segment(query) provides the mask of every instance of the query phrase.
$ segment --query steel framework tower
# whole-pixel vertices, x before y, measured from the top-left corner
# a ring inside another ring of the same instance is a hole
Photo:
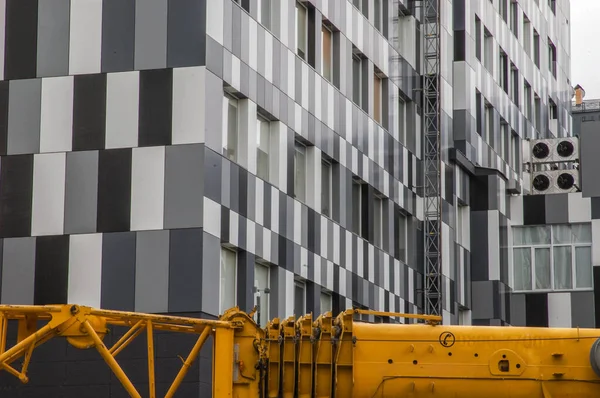
[[[423,109],[424,119],[423,127],[424,131],[424,214],[425,254],[424,313],[430,315],[442,315],[442,286],[441,261],[441,175],[440,138],[440,13],[440,0],[422,0],[424,43]]]

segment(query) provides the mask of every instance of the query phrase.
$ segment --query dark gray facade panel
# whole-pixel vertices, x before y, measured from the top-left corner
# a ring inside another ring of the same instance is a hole
[[[135,44],[136,4],[136,0],[103,0],[102,9],[102,44],[101,67],[102,72],[116,72],[133,70],[134,66]]]
[[[34,294],[36,238],[32,237],[25,237],[21,238],[11,238],[3,240],[2,277],[1,300],[2,304],[13,304],[24,305],[33,304]]]
[[[205,65],[206,49],[206,0],[171,0],[168,4],[168,29],[167,52],[167,67],[180,67]]]
[[[81,151],[77,152],[68,153],[66,157],[65,220],[64,228],[66,234],[81,233],[91,233],[96,231],[98,186],[98,151]]]
[[[545,217],[546,223],[551,224],[555,224],[568,223],[569,210],[568,201],[568,194],[556,194],[552,195],[545,195]]]
[[[597,148],[600,148],[600,134],[598,134],[598,130],[594,128],[586,128],[589,124],[582,124],[582,130],[580,134],[580,170],[582,194],[585,197],[600,197],[600,179],[597,178],[597,174],[600,169],[600,158],[597,152]]]
[[[38,2],[38,19],[37,42],[37,63],[36,65],[38,77],[68,75],[69,71],[70,5],[70,0],[56,0],[51,2],[45,1]]]
[[[170,246],[169,231],[163,230],[158,231],[142,231],[137,233],[135,263],[135,311],[144,312],[154,312],[163,313],[168,311],[169,283],[169,252]]]
[[[135,278],[136,236],[136,232],[119,232],[117,233],[107,233],[103,235],[102,250],[102,273],[101,308],[108,309],[126,311],[133,311],[135,308]]]
[[[571,300],[571,311],[572,327],[587,328],[595,328],[595,305],[594,294],[593,290],[588,292],[570,292]]]
[[[6,0],[5,18],[4,47],[4,79],[28,79],[36,77],[38,10],[38,0]]]
[[[175,229],[170,231],[169,270],[169,281],[168,312],[184,312],[197,311],[201,308],[203,291],[202,287],[203,277],[202,273],[203,269],[203,233],[202,229],[196,228],[191,229]],[[214,302],[217,295],[210,298]],[[210,283],[214,285],[215,280],[211,280]],[[210,311],[215,315],[219,312]]]
[[[136,0],[135,12],[135,57],[134,68],[137,70],[163,68],[167,66],[167,52],[168,0]]]
[[[41,79],[31,79],[29,80],[11,80],[9,88],[8,127],[7,150],[7,155],[16,154],[38,153],[40,146],[41,95]]]
[[[165,189],[165,200],[164,225],[165,229],[201,227],[203,219],[204,171],[204,145],[199,144],[192,145],[170,146],[166,148]]]

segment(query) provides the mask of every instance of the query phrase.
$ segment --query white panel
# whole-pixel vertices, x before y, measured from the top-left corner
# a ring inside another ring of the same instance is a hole
[[[572,327],[571,314],[571,294],[567,292],[563,293],[548,293],[548,327]]]
[[[499,214],[497,210],[488,211],[488,258],[489,276],[489,280],[500,280],[500,251],[499,220]]]
[[[164,191],[165,169],[165,147],[161,146],[156,147],[134,148],[132,152],[131,204],[131,230],[150,230],[163,228],[164,210]]]
[[[334,289],[334,266],[333,262],[329,261],[327,261],[327,268],[326,277],[327,275],[326,287],[327,289],[332,290]]]
[[[359,277],[364,278],[363,265],[364,256],[363,252],[363,248],[364,246],[361,237],[357,238],[357,246],[356,244],[357,252],[357,260],[356,258],[357,269],[352,271],[356,271],[356,273]]]
[[[591,218],[591,198],[583,198],[581,192],[576,193],[572,193],[568,194],[568,219],[570,223],[584,222],[588,222]]]
[[[135,147],[138,143],[138,122],[139,100],[139,72],[135,72],[113,73],[107,74],[106,122],[106,141],[105,145],[107,149],[129,147]]]
[[[253,18],[249,18],[249,46],[250,44],[249,53],[249,60],[248,60],[250,68],[254,70],[258,70],[258,44],[257,46],[258,38],[258,31],[257,33],[258,27],[257,22]]]
[[[370,282],[375,283],[375,274],[374,247],[372,244],[368,244],[368,273],[369,271],[368,279]]]
[[[593,243],[592,248],[592,264],[595,266],[600,265],[600,220],[598,219],[591,220],[592,228],[592,241]]]
[[[212,37],[215,41],[222,45],[223,45],[223,33],[224,9],[223,0],[210,0],[210,6],[206,8],[207,17],[206,18],[206,33]]]
[[[40,142],[40,152],[62,152],[71,151],[72,147],[73,93],[73,76],[46,78],[42,79],[41,98]]]
[[[0,0],[0,80],[4,80],[4,64],[5,58],[4,54],[5,50],[5,33],[6,11],[6,0]]]
[[[449,239],[442,239],[442,257],[441,255],[442,263],[442,275],[449,277],[450,275],[450,269],[451,263],[453,259],[450,258],[450,244],[451,244]],[[450,236],[450,227],[446,224],[442,222],[442,236]],[[451,243],[454,244],[454,242]],[[446,173],[441,173],[444,174]]]
[[[315,118],[318,120],[322,120],[322,85],[327,84],[325,80],[320,75],[315,74],[315,79],[314,94],[315,92],[314,100]]]
[[[335,223],[333,223],[333,261],[336,265],[340,263],[340,228],[339,224]],[[308,232],[311,233],[311,231]]]
[[[273,37],[267,30],[265,33],[265,77],[269,82],[273,83]],[[279,64],[279,60],[277,60],[277,65]]]
[[[236,212],[232,211],[230,211],[230,216],[229,237],[229,241],[231,244],[235,246],[239,246],[238,240],[239,236],[239,216]]]
[[[187,68],[177,68],[173,69],[173,118],[172,145],[180,144],[203,143],[205,139],[205,67],[191,67]]]
[[[285,311],[285,318],[287,318],[294,315],[294,302],[295,294],[294,296],[295,291],[294,276],[291,272],[282,269],[285,274],[285,289],[286,295],[284,298],[286,304]]]
[[[102,234],[77,234],[70,236],[69,257],[68,292],[67,302],[91,307],[100,308],[101,299],[102,251]]]
[[[523,196],[509,196],[510,205],[510,209],[511,221],[513,225],[523,225]]]
[[[272,262],[271,257],[271,231],[268,229],[263,227],[263,259],[266,261]]]
[[[351,232],[346,230],[346,245],[345,243],[346,250],[345,263],[341,265],[343,267],[347,269],[351,269],[353,261],[352,252],[353,245],[352,244],[352,238],[353,236]]]
[[[296,68],[295,70],[296,64],[296,57],[295,52],[293,52],[288,49],[287,51],[288,57],[287,64],[288,68],[287,73],[288,80],[287,89],[287,94],[290,98],[295,99],[295,90]],[[302,73],[299,70],[298,73]]]
[[[279,179],[279,183],[278,188],[284,192],[286,192],[287,188],[287,172],[286,174],[287,166],[287,126],[280,122],[276,124],[278,131],[275,131],[279,138],[279,150],[277,155],[278,157],[279,173],[278,175]]]
[[[390,282],[389,278],[390,266],[390,259],[386,254],[386,256],[383,262],[383,270],[384,276],[383,274],[384,280],[384,286],[383,286],[385,290],[389,290]],[[392,311],[393,313],[393,310],[389,310]]]
[[[255,219],[258,225],[264,225],[264,183],[262,179],[258,178],[256,180],[256,188],[255,215]]]
[[[347,292],[346,293],[347,275],[347,271],[343,268],[339,270],[339,294],[343,296],[346,296]]]
[[[414,294],[414,277],[412,268],[408,268],[408,293],[407,291],[409,302],[414,304],[415,303]]]
[[[301,105],[303,109],[308,109],[309,99],[309,68],[307,63],[302,63],[301,71],[302,85]]]
[[[69,62],[69,74],[99,73],[101,69],[102,10],[102,0],[71,0]]]
[[[239,91],[241,91],[240,77],[241,74],[240,69],[241,71],[240,59],[233,55],[232,54],[231,61],[231,84],[233,88]]]
[[[314,257],[314,281],[316,284],[323,285],[323,281],[321,280],[322,272],[321,270],[322,266],[322,259],[320,256],[316,255]]]
[[[308,279],[308,250],[302,247],[300,249],[300,274],[304,279]]]
[[[34,155],[33,195],[32,204],[32,217],[31,236],[48,235],[60,235],[64,233],[65,184],[66,162],[66,153],[54,153],[48,154]]]
[[[293,206],[294,204],[293,213],[294,220],[293,231],[293,241],[298,245],[302,245],[302,207],[301,203],[297,200],[293,200]]]
[[[255,247],[256,245],[255,238],[256,240],[256,235],[255,233],[256,229],[256,225],[252,220],[248,219],[243,219],[247,221],[246,232],[247,230],[246,239],[246,250],[251,253],[256,253]]]

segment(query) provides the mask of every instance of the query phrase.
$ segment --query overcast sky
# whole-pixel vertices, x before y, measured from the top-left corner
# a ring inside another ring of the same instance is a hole
[[[580,84],[584,89],[586,94],[585,99],[600,99],[600,47],[597,42],[600,37],[600,1],[598,0],[571,0],[571,81],[573,86]]]

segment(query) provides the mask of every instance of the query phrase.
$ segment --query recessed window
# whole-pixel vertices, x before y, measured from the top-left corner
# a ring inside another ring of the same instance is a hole
[[[332,166],[329,161],[323,160],[321,164],[321,206],[322,214],[328,217],[332,217]]]
[[[511,0],[510,5],[510,28],[513,34],[518,38],[518,4],[516,0]]]
[[[233,162],[237,162],[238,156],[238,127],[239,123],[238,114],[238,100],[228,95],[225,94],[223,104],[223,128],[223,155]]]
[[[306,202],[306,147],[302,144],[296,141],[295,145],[294,168],[294,195],[299,201]]]
[[[360,236],[362,235],[362,198],[362,185],[358,180],[354,180],[352,184],[352,227],[353,232]]]
[[[306,7],[300,3],[296,1],[296,43],[297,53],[302,59],[306,60],[307,49],[308,35],[308,12]]]
[[[256,315],[256,321],[261,327],[265,327],[269,321],[270,291],[270,269],[268,265],[260,263],[255,263],[254,290],[255,304],[258,308]]]
[[[269,30],[271,29],[272,7],[272,0],[258,0],[258,8],[260,11],[260,22],[265,28]]]
[[[374,113],[373,118],[374,116],[375,121],[381,124],[382,118],[382,112],[381,108],[382,98],[382,80],[376,73],[374,76],[374,107],[373,111]]]
[[[321,314],[332,311],[332,296],[330,293],[324,292],[322,291],[320,295],[320,310]]]
[[[538,32],[534,29],[534,35],[533,33],[534,41],[533,39],[534,53],[534,62],[535,64],[539,69],[540,65],[540,40]]]
[[[382,248],[383,236],[383,207],[384,197],[380,195],[376,195],[374,199],[373,213],[374,227],[374,244],[378,247]]]
[[[363,59],[361,55],[355,52],[353,55],[353,76],[352,74],[353,82],[353,99],[355,104],[360,107],[364,109],[363,104]]]
[[[272,144],[271,133],[271,128],[270,121],[257,114],[257,176],[265,181],[270,182],[270,157]]]
[[[591,234],[591,224],[585,224],[571,224],[522,227],[513,227],[513,263],[514,291],[542,291],[592,289]]]
[[[407,233],[407,216],[398,210],[397,210],[395,215],[394,226],[396,238],[395,247],[395,251],[399,260],[406,262]]]
[[[332,62],[333,54],[332,31],[328,29],[324,24],[322,27],[322,73],[323,77],[329,81],[333,80],[332,79]]]
[[[234,251],[227,248],[221,248],[221,255],[220,278],[220,312],[221,314],[228,309],[233,308],[236,304],[237,274],[237,252]]]
[[[306,311],[306,292],[305,283],[300,280],[295,280],[294,297],[294,310],[296,318],[305,315]]]

